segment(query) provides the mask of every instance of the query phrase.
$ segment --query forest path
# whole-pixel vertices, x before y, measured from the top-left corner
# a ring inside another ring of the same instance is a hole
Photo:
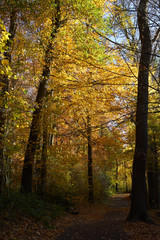
[[[128,194],[117,194],[110,199],[107,205],[100,206],[94,205],[83,207],[79,209],[80,214],[75,217],[74,224],[67,228],[62,234],[55,239],[57,240],[126,240],[130,239],[129,235],[123,231],[125,223],[124,219],[126,219],[129,208],[130,203]]]
[[[152,224],[141,222],[129,222],[125,221],[128,214],[130,202],[129,195],[125,194],[118,194],[109,200],[105,205],[91,204],[83,204],[78,208],[79,214],[72,214],[68,213],[60,216],[55,219],[53,223],[55,228],[49,228],[44,226],[41,221],[36,221],[31,218],[21,217],[18,219],[14,219],[6,220],[4,227],[0,232],[0,240],[154,240],[160,240],[160,212],[156,209],[149,212],[153,220],[156,224]],[[157,210],[159,213],[157,216]]]

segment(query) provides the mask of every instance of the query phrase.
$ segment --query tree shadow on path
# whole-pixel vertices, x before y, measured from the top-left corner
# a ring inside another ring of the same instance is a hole
[[[76,219],[76,222],[62,233],[59,237],[56,238],[56,240],[129,240],[130,238],[128,234],[123,231],[125,224],[125,220],[127,216],[128,212],[129,205],[130,203],[128,198],[128,194],[118,194],[111,199],[110,199],[108,204],[103,206],[103,207],[104,208],[99,211],[96,207],[94,209],[94,205],[92,208],[88,209],[87,208],[82,211],[80,211],[80,213]],[[85,216],[85,211],[89,211],[88,212]]]

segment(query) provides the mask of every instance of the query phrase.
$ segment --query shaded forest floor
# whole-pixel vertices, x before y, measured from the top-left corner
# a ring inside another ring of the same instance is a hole
[[[130,202],[128,194],[117,194],[116,196],[110,199],[106,205],[94,205],[84,204],[78,208],[79,214],[73,214],[67,213],[66,215],[59,217],[53,222],[55,228],[49,228],[45,227],[40,223],[27,218],[23,218],[15,222],[11,219],[10,221],[6,221],[4,226],[0,232],[0,240],[57,240],[129,240],[152,240],[150,239],[159,240],[160,238],[160,217],[156,216],[157,210],[153,210],[149,213],[156,224],[151,224],[140,222],[135,223],[125,222],[129,209]]]

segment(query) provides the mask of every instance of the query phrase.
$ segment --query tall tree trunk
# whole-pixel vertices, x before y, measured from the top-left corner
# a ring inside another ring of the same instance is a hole
[[[4,141],[5,131],[6,115],[6,111],[5,106],[7,102],[7,97],[6,92],[10,91],[9,90],[9,81],[8,74],[5,73],[0,75],[0,82],[2,86],[1,90],[0,91],[1,104],[0,109],[0,193],[4,192],[3,191],[5,179],[4,172]],[[4,53],[5,60],[7,60],[10,66],[11,62],[11,50],[12,44],[14,40],[16,29],[16,13],[13,9],[10,14],[10,18],[9,35],[10,33],[9,38],[6,43],[6,49]]]
[[[153,135],[153,142],[152,139],[149,148],[150,151],[149,152],[147,167],[148,186],[149,206],[152,208],[158,208],[159,206],[159,197],[158,179],[159,172],[158,169],[158,154],[156,140],[154,132]]]
[[[125,191],[128,192],[128,179],[126,169],[126,163],[124,161],[124,173],[125,187]]]
[[[31,193],[32,191],[32,171],[34,159],[37,143],[38,136],[40,131],[38,127],[39,122],[41,117],[41,114],[43,106],[43,102],[46,95],[46,89],[47,85],[50,75],[50,68],[53,58],[52,54],[53,48],[53,41],[55,38],[60,26],[60,2],[59,0],[55,0],[55,9],[56,7],[55,19],[52,19],[52,24],[53,26],[48,45],[45,52],[45,57],[44,61],[43,72],[41,77],[37,95],[36,100],[36,105],[35,109],[33,113],[32,121],[31,125],[29,138],[25,155],[23,168],[21,186],[21,192],[24,193]]]
[[[151,40],[149,27],[147,17],[147,10],[148,0],[140,0],[138,11],[138,25],[139,29],[142,48],[141,49],[141,54],[139,66],[138,83],[138,97],[137,101],[136,122],[136,143],[133,167],[132,189],[131,206],[129,214],[127,219],[134,221],[138,220],[147,221],[149,220],[147,212],[147,200],[146,177],[145,175],[146,171],[147,152],[148,144],[148,128],[147,124],[148,112],[148,80],[150,60],[151,50]]]
[[[42,132],[44,130],[40,130],[39,136],[38,136],[36,149],[34,163],[35,161],[33,171],[33,181],[32,185],[33,191],[37,192],[35,193],[40,193],[41,191],[41,159],[42,145],[41,147],[43,139]],[[42,129],[43,128],[42,124],[41,124],[38,126]]]
[[[88,113],[87,120],[87,132],[88,148],[88,185],[89,189],[88,196],[88,201],[92,203],[94,202],[93,186],[93,172],[92,157],[92,151],[91,136],[91,120],[89,115]]]
[[[44,116],[43,119],[43,144],[42,148],[41,165],[41,194],[44,195],[46,190],[47,176],[47,157],[48,141],[48,122],[46,118],[46,116]]]
[[[116,192],[118,192],[118,169],[119,165],[118,164],[118,160],[116,158]]]

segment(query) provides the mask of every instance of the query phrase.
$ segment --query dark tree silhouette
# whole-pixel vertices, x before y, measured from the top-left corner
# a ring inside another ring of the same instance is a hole
[[[6,112],[5,105],[7,101],[6,92],[10,91],[9,90],[9,81],[8,74],[4,73],[5,74],[0,74],[0,83],[2,86],[1,90],[0,91],[0,97],[2,101],[1,105],[0,106],[0,193],[2,193],[5,187],[4,164],[4,148],[5,148],[4,144],[5,132],[6,116]],[[11,55],[12,47],[16,31],[16,21],[17,15],[16,17],[16,12],[13,7],[10,13],[10,17],[9,34],[8,40],[6,42],[5,50],[4,54],[4,58],[11,64]]]
[[[33,116],[31,126],[29,138],[25,155],[23,168],[21,186],[21,192],[26,193],[31,193],[32,191],[32,171],[35,153],[36,152],[36,148],[38,144],[38,138],[40,129],[38,126],[39,122],[41,118],[41,113],[43,108],[43,104],[46,94],[46,90],[47,85],[50,75],[50,68],[53,58],[53,53],[52,55],[53,47],[53,41],[55,38],[60,26],[60,2],[59,0],[55,0],[55,4],[56,12],[54,19],[52,19],[52,24],[53,26],[52,31],[50,36],[50,40],[47,47],[45,51],[45,57],[44,61],[43,72],[41,77],[37,95],[36,100],[36,105],[34,113],[33,111]]]
[[[147,198],[146,179],[146,175],[145,177],[146,171],[147,154],[148,142],[148,128],[147,124],[148,112],[148,80],[149,70],[151,51],[151,39],[150,32],[147,15],[148,4],[149,0],[140,0],[138,11],[138,25],[140,34],[141,44],[141,55],[139,64],[138,85],[138,96],[137,100],[136,121],[136,143],[133,167],[132,189],[131,206],[129,214],[127,220],[137,221],[138,220],[147,221],[149,220],[147,212]]]

